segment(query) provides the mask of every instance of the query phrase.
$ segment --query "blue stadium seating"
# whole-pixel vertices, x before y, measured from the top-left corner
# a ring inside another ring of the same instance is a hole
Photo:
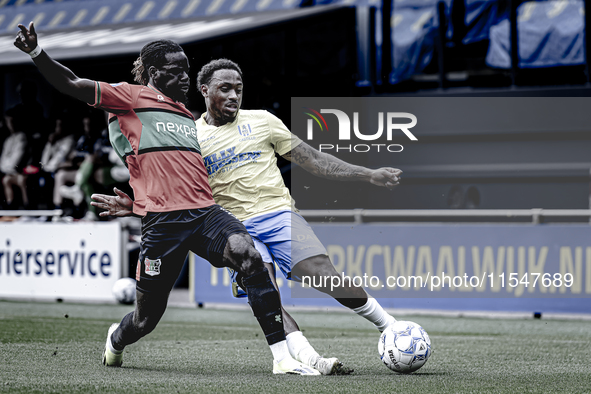
[[[468,30],[465,36],[461,41],[465,44],[469,44],[487,39],[489,38],[489,31],[492,25],[496,24],[502,18],[507,18],[507,8],[503,6],[499,0],[465,0],[465,24]],[[505,1],[503,4],[507,4]]]
[[[67,0],[0,0],[0,34],[14,33],[17,23],[27,24],[32,19],[40,31],[143,22],[203,18],[222,15],[296,8],[307,5],[336,4],[340,3],[379,6],[381,2],[376,0],[215,0],[209,1],[191,0]],[[519,56],[519,68],[549,67],[584,64],[584,2],[580,0],[564,1],[539,1],[522,3],[518,8]],[[440,0],[394,0],[391,15],[392,67],[388,83],[393,84],[400,83],[423,71],[433,58],[438,31],[437,4]],[[487,66],[498,68],[510,68],[509,43],[509,24],[506,3],[499,0],[457,0],[465,9],[464,21],[467,33],[458,41],[465,45],[491,39],[486,61]],[[451,21],[450,17],[453,0],[444,0],[447,22]],[[452,38],[453,26],[448,22],[447,38]],[[378,62],[381,55],[378,50]]]
[[[518,34],[519,68],[533,68],[577,65],[584,64],[585,60],[584,49],[584,2],[580,0],[572,1],[551,1],[529,2],[521,4],[518,8]],[[506,17],[490,28],[490,45],[486,60],[487,64],[492,67],[503,68],[510,68],[509,21]]]
[[[438,27],[437,6],[440,0],[396,0],[394,4],[391,21],[392,31],[392,71],[390,75],[390,83],[395,84],[405,80],[424,69],[430,62],[433,56]],[[446,18],[449,19],[452,0],[445,0],[446,8]],[[452,33],[449,28],[447,34],[450,38]]]

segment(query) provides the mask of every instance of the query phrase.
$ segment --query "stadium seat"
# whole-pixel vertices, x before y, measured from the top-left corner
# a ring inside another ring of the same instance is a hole
[[[518,8],[518,34],[519,68],[535,68],[579,65],[585,63],[584,52],[584,1],[548,1],[523,3]],[[510,68],[509,21],[506,17],[490,28],[490,46],[485,62],[491,67],[504,68]]]

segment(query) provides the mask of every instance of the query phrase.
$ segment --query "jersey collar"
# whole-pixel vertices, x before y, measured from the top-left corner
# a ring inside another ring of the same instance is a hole
[[[219,126],[209,125],[206,120],[207,112],[206,110],[203,114],[202,114],[200,118],[204,125],[210,127],[219,127],[232,126],[236,124],[238,120],[238,119],[241,109],[238,109],[236,116],[233,122],[224,124],[224,125]]]
[[[164,100],[164,102],[168,100],[168,101],[176,104],[186,108],[186,107],[182,102],[176,101],[171,98],[163,93],[158,89],[154,86],[152,84],[148,83],[147,87],[149,88],[160,95]]]

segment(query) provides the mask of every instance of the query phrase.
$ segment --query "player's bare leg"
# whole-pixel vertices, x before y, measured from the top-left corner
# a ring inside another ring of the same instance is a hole
[[[122,354],[124,347],[136,342],[143,337],[152,332],[160,320],[166,309],[169,294],[168,292],[158,293],[145,293],[138,290],[136,293],[137,302],[134,311],[126,315],[119,324],[115,324],[111,326],[108,332],[108,336],[103,355],[103,364],[107,366],[121,366],[122,362]]]
[[[368,296],[367,292],[363,288],[354,286],[353,284],[347,281],[343,281],[340,275],[336,271],[333,265],[328,257],[324,255],[318,255],[304,260],[296,264],[292,271],[295,277],[306,277],[317,278],[316,283],[338,283],[341,285],[333,289],[329,286],[319,287],[314,287],[318,290],[335,298],[338,302],[354,311],[354,312],[372,322],[381,333],[387,327],[396,320],[384,310],[374,298]],[[323,280],[328,277],[336,277],[334,282]]]

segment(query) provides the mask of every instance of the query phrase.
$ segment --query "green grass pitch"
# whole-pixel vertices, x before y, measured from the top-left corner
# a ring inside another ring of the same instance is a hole
[[[125,349],[123,368],[105,368],[100,361],[108,327],[132,309],[128,306],[51,303],[0,302],[0,393],[241,393],[587,393],[591,392],[591,323],[587,321],[517,320],[408,316],[396,316],[401,320],[412,320],[422,325],[430,335],[435,351],[425,366],[412,375],[399,375],[388,370],[379,360],[377,354],[378,333],[369,323],[349,312],[293,312],[294,316],[310,341],[322,355],[338,357],[355,371],[353,375],[308,377],[272,375],[271,354],[250,311],[169,308],[160,324],[152,334]]]

